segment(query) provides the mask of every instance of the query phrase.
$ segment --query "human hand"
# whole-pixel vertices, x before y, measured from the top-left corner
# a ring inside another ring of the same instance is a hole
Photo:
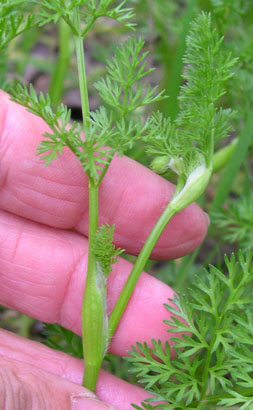
[[[0,93],[1,172],[0,217],[1,252],[0,267],[1,280],[0,291],[0,303],[43,321],[59,324],[81,335],[81,304],[87,262],[88,202],[87,178],[73,154],[68,150],[47,168],[35,155],[36,149],[47,127],[42,120],[27,112],[24,108],[9,101],[6,93]],[[15,410],[30,408],[70,410],[71,398],[81,395],[87,403],[79,404],[82,409],[103,409],[109,403],[119,410],[131,410],[131,403],[140,403],[147,395],[142,389],[131,385],[101,370],[97,388],[97,395],[104,403],[94,400],[85,389],[80,386],[82,375],[82,362],[61,352],[54,351],[40,344],[23,339],[2,330],[0,340],[0,407]],[[144,241],[173,192],[173,186],[141,165],[128,158],[124,157],[114,159],[101,185],[100,194],[100,223],[115,224],[115,243],[129,253],[138,254]],[[170,336],[162,320],[168,315],[162,304],[173,296],[173,290],[153,277],[143,273],[130,300],[110,346],[110,352],[123,356],[132,344],[156,337],[164,341]],[[167,259],[181,256],[198,246],[204,238],[208,224],[207,217],[196,204],[192,204],[174,217],[165,230],[152,255],[156,259]],[[110,313],[131,269],[131,264],[121,258],[108,278],[108,309]]]

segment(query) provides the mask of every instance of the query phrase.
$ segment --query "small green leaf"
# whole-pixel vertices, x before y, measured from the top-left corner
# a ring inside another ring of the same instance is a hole
[[[107,224],[99,226],[101,227],[97,232],[94,241],[95,245],[94,248],[94,252],[97,260],[101,267],[103,273],[107,276],[111,272],[112,268],[112,264],[116,263],[120,254],[124,252],[124,250],[115,247],[113,243],[113,237],[115,226],[111,226]]]

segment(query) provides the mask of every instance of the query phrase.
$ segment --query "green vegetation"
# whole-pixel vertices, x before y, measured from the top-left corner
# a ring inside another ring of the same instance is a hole
[[[84,386],[94,391],[98,375],[112,337],[142,271],[146,267],[155,245],[171,218],[193,201],[200,200],[221,230],[219,240],[211,223],[209,233],[218,243],[201,263],[206,267],[214,258],[217,263],[204,273],[198,263],[199,250],[158,270],[157,275],[179,291],[179,296],[172,301],[175,307],[165,306],[173,314],[168,324],[174,333],[183,332],[182,336],[173,338],[177,355],[175,359],[170,358],[170,346],[154,339],[152,348],[138,343],[130,353],[131,369],[154,397],[135,409],[205,409],[220,408],[253,409],[252,354],[253,331],[251,294],[253,282],[252,259],[252,250],[253,211],[252,184],[252,117],[253,57],[252,52],[253,24],[253,7],[248,0],[170,1],[151,2],[146,8],[141,1],[85,0],[3,0],[0,6],[0,85],[12,95],[12,99],[43,119],[51,128],[39,145],[37,153],[46,165],[57,159],[66,146],[74,153],[88,177],[89,189],[89,251],[87,277],[82,308],[82,331],[86,336],[81,342],[68,331],[56,326],[47,326],[48,345],[79,356],[84,355],[85,365]],[[145,165],[151,156],[151,169],[177,184],[173,196],[151,232],[135,261],[133,268],[109,318],[106,307],[106,280],[112,265],[123,251],[113,245],[114,226],[98,225],[99,189],[114,156],[126,154],[139,158]],[[45,33],[45,27],[57,27],[59,35],[59,54],[56,67],[49,68],[50,84],[48,94],[40,93],[34,86],[10,79],[7,73],[14,63],[14,74],[19,80],[24,68],[19,61],[13,61],[12,50],[19,40],[28,54],[33,46],[26,35],[30,31]],[[99,32],[97,21],[102,23],[113,20],[118,24],[110,28],[113,34],[119,29],[122,40],[117,47],[110,45],[99,69],[103,75],[96,75],[93,88],[86,70],[86,46],[94,30]],[[81,102],[81,121],[71,121],[71,110],[61,101],[66,85],[66,79],[76,86],[71,74],[73,59],[76,64]],[[232,249],[242,248],[237,261],[234,256],[224,258],[219,246],[228,242],[239,244]],[[150,66],[152,55],[147,51],[148,45],[161,65],[158,71],[164,90],[153,84],[156,73]],[[149,19],[144,16],[150,12],[156,39],[153,32],[148,44]],[[95,110],[91,110],[91,94],[102,102]],[[204,200],[207,186],[211,193],[211,199]],[[126,38],[126,31],[134,29],[136,34]],[[200,271],[192,286],[192,272]],[[231,202],[229,195],[243,196]],[[228,139],[234,132],[237,137],[235,142]],[[136,22],[139,16],[139,26],[132,20],[136,12]],[[166,403],[157,405],[155,401]]]

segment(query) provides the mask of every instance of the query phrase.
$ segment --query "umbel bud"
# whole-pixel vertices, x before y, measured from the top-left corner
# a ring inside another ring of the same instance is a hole
[[[158,156],[152,161],[151,165],[151,169],[155,172],[159,174],[163,174],[170,169],[171,170],[177,175],[181,175],[185,170],[184,162],[182,158],[178,157],[172,158],[168,156]]]
[[[155,158],[154,158],[150,166],[152,170],[158,174],[162,174],[166,172],[168,170],[169,166],[169,164],[170,158],[166,156],[159,156]]]

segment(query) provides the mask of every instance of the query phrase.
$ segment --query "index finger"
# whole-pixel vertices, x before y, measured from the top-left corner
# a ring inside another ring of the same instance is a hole
[[[62,155],[48,166],[44,167],[42,161],[35,155],[37,147],[48,127],[43,120],[26,111],[25,108],[9,101],[7,94],[1,92],[0,97],[1,172],[0,177],[1,194],[0,199],[0,208],[31,220],[58,228],[75,229],[87,237],[88,231],[88,182],[80,163],[67,148]],[[153,226],[165,207],[173,193],[174,186],[138,163],[126,157],[121,158],[115,157],[100,187],[100,223],[115,224],[115,241],[117,245],[125,249],[128,253],[137,254],[141,248]],[[173,218],[162,235],[152,255],[155,258],[166,258],[178,257],[192,250],[201,243],[206,233],[207,227],[207,218],[204,213],[196,204],[192,204]]]

